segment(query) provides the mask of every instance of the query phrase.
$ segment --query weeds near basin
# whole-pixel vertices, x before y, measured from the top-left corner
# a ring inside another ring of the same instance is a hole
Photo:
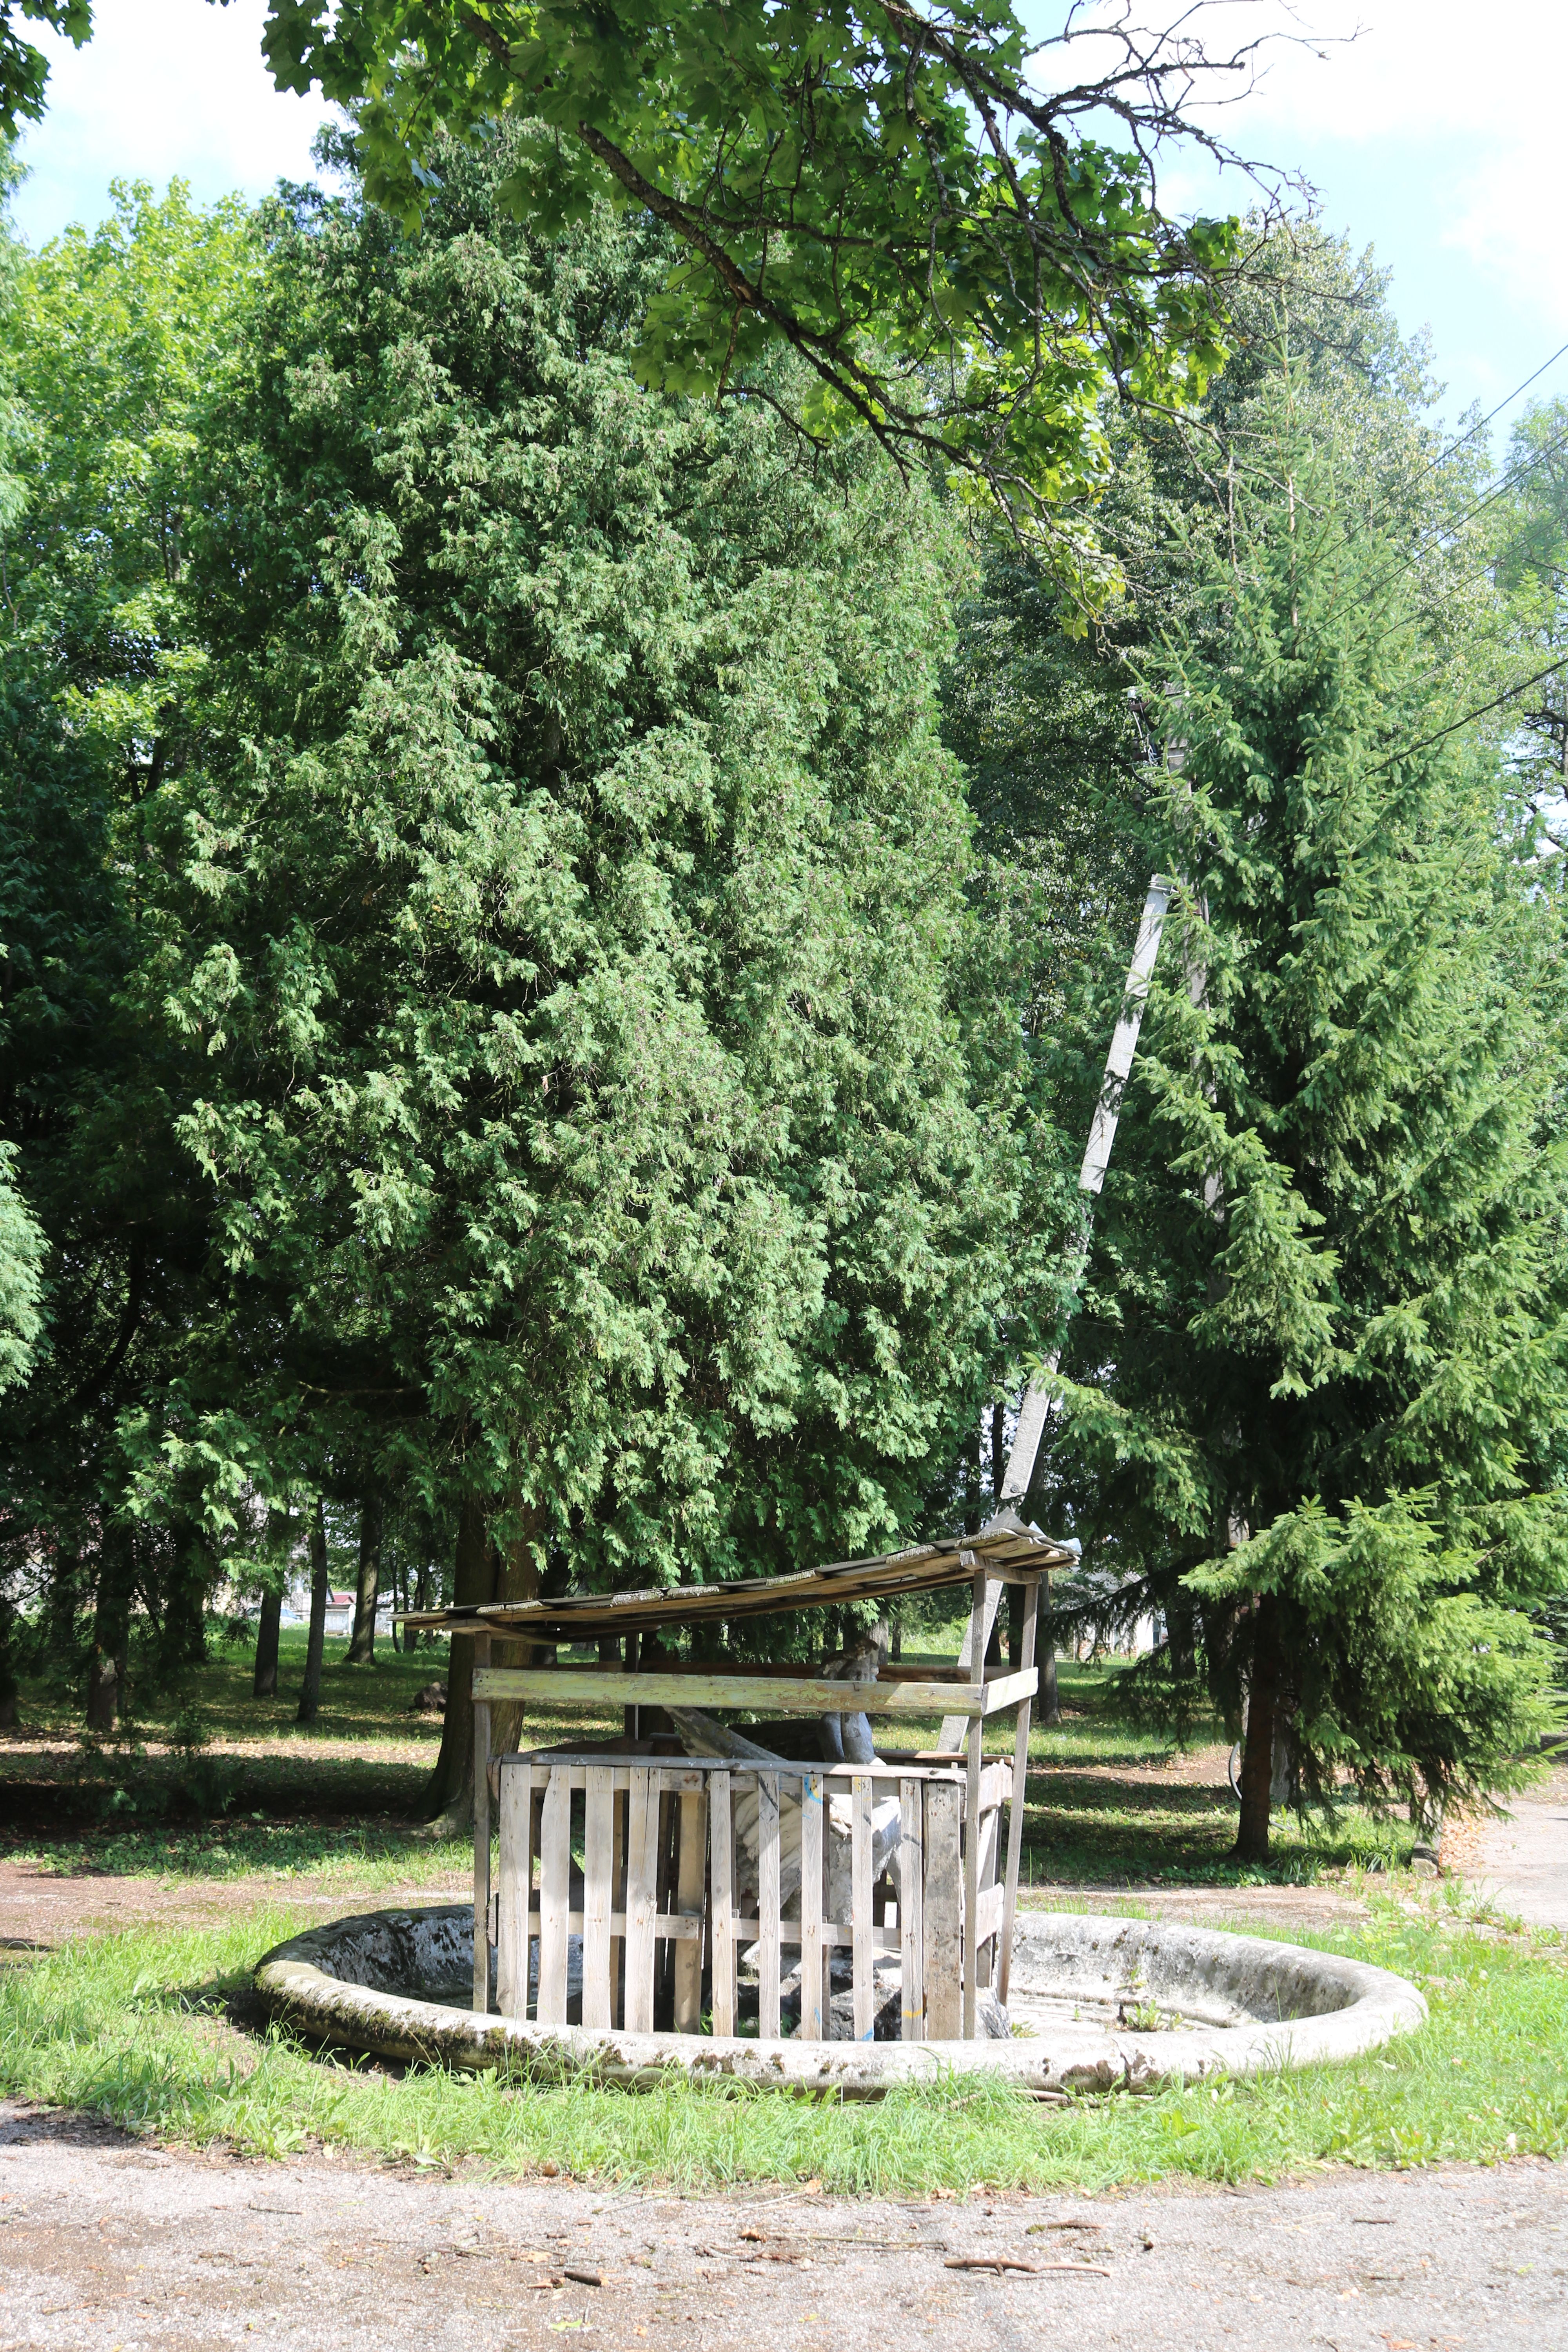
[[[1421,1984],[1433,2011],[1426,2029],[1357,2063],[1250,2082],[1040,2105],[991,2085],[900,2089],[877,2104],[807,2101],[734,2084],[667,2085],[641,2093],[415,2069],[401,2074],[353,2057],[317,2056],[254,2016],[248,1983],[256,1958],[302,1923],[280,1908],[211,1931],[141,1931],[82,1942],[0,1969],[0,2086],[46,2104],[86,2110],[130,2128],[275,2158],[317,2145],[427,2168],[473,2163],[511,2173],[551,2164],[574,2176],[711,2189],[749,2182],[819,2180],[835,2192],[896,2194],[1088,2187],[1184,2175],[1227,2181],[1272,2178],[1340,2163],[1390,2167],[1568,2152],[1568,1975],[1559,1946],[1506,1934],[1430,1898],[1424,1906],[1380,1898],[1363,1935],[1300,1938],[1395,1969]]]

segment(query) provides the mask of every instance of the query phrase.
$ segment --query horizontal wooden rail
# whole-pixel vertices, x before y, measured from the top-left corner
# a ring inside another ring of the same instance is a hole
[[[476,1702],[504,1700],[598,1706],[617,1710],[627,1705],[764,1710],[778,1714],[864,1713],[884,1715],[960,1715],[970,1718],[989,1717],[1036,1695],[1037,1670],[1005,1675],[982,1686],[934,1682],[833,1681],[826,1679],[562,1668],[514,1668],[482,1666],[473,1671],[472,1692]]]
[[[655,1912],[652,1930],[655,1939],[679,1942],[702,1940],[707,1925],[702,1916]],[[760,1917],[731,1915],[730,1928],[735,1942],[755,1941],[763,1932]],[[823,1943],[849,1949],[855,1942],[851,1927],[824,1920],[819,1930]],[[901,1947],[898,1932],[874,1927],[870,1933],[870,1948],[875,1953],[898,1954]],[[778,1939],[782,1945],[798,1948],[802,1939],[799,1920],[784,1919],[780,1925]],[[563,1915],[567,1935],[584,1935],[584,1912],[575,1909]],[[541,1933],[541,1908],[536,1891],[527,1916],[531,1939]],[[609,1913],[609,1935],[621,1938],[627,1933],[625,1912]]]

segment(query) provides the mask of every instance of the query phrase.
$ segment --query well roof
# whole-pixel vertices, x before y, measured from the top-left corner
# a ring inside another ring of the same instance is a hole
[[[798,1608],[893,1598],[968,1583],[978,1568],[1008,1581],[1031,1580],[1053,1570],[1077,1567],[1078,1549],[1046,1535],[1010,1511],[1000,1513],[978,1534],[952,1537],[882,1556],[844,1561],[779,1576],[602,1594],[578,1594],[403,1613],[399,1622],[411,1627],[452,1631],[517,1632],[536,1639],[564,1641],[773,1614]]]

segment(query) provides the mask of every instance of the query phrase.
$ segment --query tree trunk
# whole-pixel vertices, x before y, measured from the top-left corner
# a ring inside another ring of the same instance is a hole
[[[162,1658],[166,1672],[207,1662],[205,1609],[213,1580],[213,1555],[198,1524],[183,1519],[173,1526],[174,1559],[162,1633]]]
[[[262,1595],[258,1622],[253,1680],[253,1697],[277,1697],[282,1591],[268,1591]]]
[[[450,1641],[441,1748],[421,1805],[422,1817],[437,1833],[457,1836],[472,1824],[473,1727],[472,1697],[473,1645],[468,1638]],[[463,1502],[455,1554],[453,1605],[477,1607],[491,1600],[494,1572],[483,1503],[472,1496]]]
[[[1021,1667],[1024,1606],[1024,1587],[1013,1583],[1006,1588],[1007,1646],[1008,1671],[1016,1674]]]
[[[1037,1658],[1038,1672],[1038,1694],[1039,1721],[1047,1727],[1059,1727],[1061,1719],[1058,1680],[1056,1647],[1048,1624],[1041,1622],[1037,1637]],[[1047,1618],[1051,1604],[1050,1580],[1047,1574],[1041,1580],[1040,1601],[1042,1612]]]
[[[379,1596],[384,1507],[383,1496],[373,1490],[362,1502],[359,1566],[354,1627],[347,1659],[348,1664],[373,1664],[376,1612]]]
[[[1234,1854],[1237,1861],[1261,1863],[1268,1858],[1279,1660],[1279,1652],[1278,1603],[1271,1595],[1259,1598],[1255,1613],[1250,1684],[1241,1773],[1240,1815]]]
[[[1166,1609],[1166,1625],[1170,1664],[1173,1676],[1179,1681],[1191,1681],[1196,1675],[1195,1620],[1192,1607],[1173,1601]]]
[[[16,1729],[18,1721],[17,1693],[12,1642],[12,1631],[16,1614],[13,1604],[5,1591],[0,1588],[0,1730]]]
[[[329,1565],[322,1502],[319,1495],[311,1507],[309,1522],[309,1546],[311,1569],[310,1607],[306,1668],[297,1716],[297,1723],[305,1727],[316,1722],[320,1703]]]
[[[130,1616],[135,1572],[134,1536],[128,1527],[110,1527],[105,1533],[101,1549],[87,1705],[87,1727],[96,1733],[114,1730],[123,1700],[122,1685],[129,1647]]]
[[[516,1506],[521,1525],[520,1534],[492,1559],[495,1600],[514,1602],[538,1599],[540,1589],[539,1538],[545,1524],[542,1511],[526,1511]],[[522,1746],[526,1710],[522,1702],[503,1702],[491,1706],[491,1749],[497,1755],[514,1752]],[[497,1637],[492,1641],[491,1664],[519,1669],[542,1663],[542,1646],[528,1641],[504,1641]]]

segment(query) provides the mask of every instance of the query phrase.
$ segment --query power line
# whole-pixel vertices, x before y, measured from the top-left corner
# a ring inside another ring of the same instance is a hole
[[[1397,748],[1365,773],[1376,774],[1397,760],[1430,747],[1479,718],[1500,708],[1568,667],[1568,654],[1531,677],[1508,689],[1487,703],[1468,712],[1441,730]]]

